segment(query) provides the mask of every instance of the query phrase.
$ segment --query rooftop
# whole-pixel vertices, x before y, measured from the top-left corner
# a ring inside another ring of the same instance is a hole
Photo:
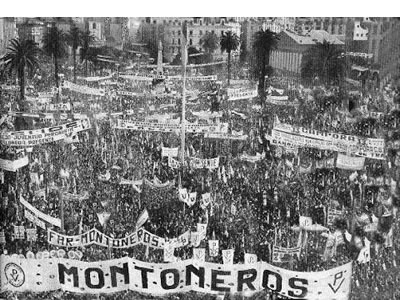
[[[284,32],[290,37],[297,43],[299,44],[310,45],[316,44],[317,42],[321,43],[325,40],[333,44],[342,45],[344,45],[344,42],[340,41],[336,36],[332,35],[331,35],[327,32],[323,30],[312,30],[308,32],[308,33],[304,35],[300,35],[291,31],[285,30]]]

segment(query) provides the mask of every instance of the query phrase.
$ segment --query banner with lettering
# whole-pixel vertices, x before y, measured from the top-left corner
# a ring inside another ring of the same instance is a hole
[[[241,141],[247,140],[248,136],[249,135],[242,135],[218,133],[205,133],[204,136],[204,138],[214,139],[218,139],[237,140],[243,140]]]
[[[1,232],[0,230],[0,244],[6,244],[5,233],[3,229]]]
[[[39,292],[51,291],[59,289],[75,293],[86,294],[113,293],[128,290],[160,296],[168,294],[192,291],[211,294],[228,293],[241,293],[252,294],[267,289],[272,290],[279,294],[293,298],[306,299],[343,300],[348,299],[351,285],[352,266],[351,262],[326,271],[314,272],[301,272],[291,271],[262,262],[258,262],[249,266],[245,264],[226,265],[204,262],[197,260],[186,260],[177,262],[157,264],[144,262],[127,257],[107,261],[89,262],[60,258],[53,258],[38,260],[17,258],[3,255],[0,259],[1,271],[1,291],[9,291],[22,292],[26,291]]]
[[[0,157],[0,169],[7,170],[5,171],[15,172],[19,169],[29,164],[29,160],[28,156],[26,156],[15,160],[11,160],[1,159]]]
[[[177,157],[178,155],[178,149],[179,149],[178,147],[174,148],[162,147],[162,157]]]
[[[61,228],[61,221],[59,218],[55,218],[48,215],[40,211],[34,207],[21,196],[20,197],[20,203],[31,213],[37,218],[50,224],[57,227]]]
[[[146,122],[127,120],[118,119],[116,123],[112,128],[119,129],[144,131],[167,132],[181,131],[181,124],[177,123],[167,122],[153,123],[155,122]],[[206,133],[210,132],[227,133],[228,129],[228,124],[224,123],[210,124],[211,125],[205,124],[185,123],[185,127],[187,132],[194,133]]]
[[[233,262],[234,256],[234,249],[225,249],[227,250],[222,250],[223,264],[228,265],[233,265],[234,261]]]
[[[25,239],[25,227],[23,226],[18,226],[14,225],[14,238],[17,239]]]
[[[207,75],[203,76],[188,76],[187,75],[186,80],[191,81],[215,81],[218,79],[217,75]],[[168,80],[182,80],[182,76],[180,75],[172,75],[167,77]]]
[[[64,124],[56,126],[45,128],[33,130],[28,130],[8,132],[0,132],[0,139],[5,145],[9,146],[30,147],[41,144],[48,143],[64,139],[65,137],[70,136],[82,131],[90,129],[91,127],[89,119],[82,120],[78,120]]]
[[[227,92],[228,96],[228,101],[233,101],[246,99],[250,99],[258,96],[258,92],[257,89],[251,90],[236,89],[232,90],[228,90]]]
[[[332,226],[335,220],[335,219],[340,218],[343,216],[343,211],[341,210],[337,210],[332,208],[328,208],[328,214],[327,221],[327,225]]]
[[[170,168],[177,169],[181,167],[181,162],[171,157],[168,157],[168,165]]]
[[[301,247],[296,247],[290,248],[282,247],[274,245],[273,248],[273,257],[272,261],[277,263],[288,262],[289,262],[295,259],[296,255],[298,259],[300,256]]]
[[[100,89],[94,88],[88,86],[78,85],[74,83],[68,81],[64,81],[63,87],[64,89],[68,89],[75,92],[91,95],[96,96],[105,96],[105,92],[104,89]]]
[[[205,159],[190,157],[189,160],[190,166],[195,169],[207,168],[208,169],[215,169],[219,167],[219,157],[209,159]]]
[[[27,228],[26,231],[26,237],[27,241],[36,241],[37,239],[37,233],[36,228]]]
[[[37,226],[38,226],[43,229],[47,229],[46,228],[45,222],[41,220],[35,215],[31,212],[29,210],[25,209],[24,212],[25,218],[29,220],[31,222]]]
[[[339,153],[337,157],[336,166],[337,168],[356,171],[357,170],[362,170],[364,167],[365,161],[365,157],[353,157],[342,154]]]
[[[50,103],[45,105],[45,110],[48,111],[54,111],[67,110],[71,110],[71,106],[70,103]]]
[[[386,158],[385,151],[385,144],[384,139],[365,138],[337,133],[331,133],[294,126],[287,124],[280,123],[274,125],[271,136],[267,136],[272,144],[282,146],[292,146],[317,148],[323,150],[328,150],[354,154],[359,156],[382,160]]]
[[[153,75],[149,76],[145,76],[141,75],[143,76],[131,75],[121,75],[118,77],[120,77],[124,79],[135,81],[153,81]]]

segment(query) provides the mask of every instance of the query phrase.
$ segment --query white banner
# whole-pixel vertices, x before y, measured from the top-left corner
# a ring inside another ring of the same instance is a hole
[[[45,105],[45,110],[48,111],[54,111],[67,110],[71,110],[71,106],[70,103],[50,103]]]
[[[208,241],[209,245],[209,255],[212,257],[217,257],[219,254],[219,240],[210,240]]]
[[[54,226],[61,228],[61,221],[59,218],[55,218],[48,215],[40,211],[34,207],[21,196],[20,197],[20,201],[22,205],[36,217],[41,220],[46,222]]]
[[[153,75],[147,76],[145,76],[141,75],[143,76],[129,75],[120,75],[119,77],[129,80],[136,81],[152,81],[153,79]]]
[[[193,248],[193,261],[198,262],[205,262],[205,248]]]
[[[147,263],[127,257],[112,260],[95,262],[86,262],[61,258],[52,258],[39,260],[15,258],[8,256],[1,256],[1,291],[9,291],[22,292],[26,291],[39,292],[51,291],[60,289],[74,293],[87,294],[113,293],[128,290],[132,290],[141,293],[161,296],[171,294],[193,291],[212,294],[229,293],[245,293],[249,295],[268,289],[285,296],[302,299],[344,300],[349,298],[352,272],[352,262],[326,271],[314,272],[299,272],[286,270],[263,262],[258,262],[250,266],[243,264],[226,265],[190,260],[161,264]]]
[[[216,81],[217,79],[217,75],[208,75],[204,76],[190,76],[186,77],[186,80],[193,81]],[[182,80],[182,76],[178,75],[174,76],[168,76],[167,79],[170,80]]]
[[[233,265],[234,261],[234,249],[228,249],[226,250],[222,250],[223,264],[226,265]]]
[[[272,144],[281,146],[304,147],[319,148],[317,149],[336,151],[350,153],[360,156],[383,160],[386,159],[385,150],[385,144],[384,139],[379,139],[365,138],[337,133],[330,133],[314,130],[304,128],[281,123],[275,125],[271,136],[266,138],[270,139]]]
[[[178,149],[179,149],[178,147],[174,148],[173,148],[162,147],[162,157],[177,157],[178,155]]]
[[[116,123],[112,128],[119,129],[126,129],[142,131],[170,132],[178,131],[180,132],[181,128],[181,124],[177,123],[166,123],[168,122],[161,123],[145,122],[125,120],[118,119]],[[205,133],[210,132],[227,133],[228,129],[228,123],[221,123],[209,125],[204,124],[200,124],[186,123],[185,126],[187,132],[194,133]]]
[[[0,230],[0,244],[6,244],[5,233],[3,229],[1,232]]]
[[[258,96],[258,92],[255,88],[255,90],[249,90],[229,91],[228,94],[228,101],[233,101],[237,100],[248,99],[253,98]]]
[[[43,229],[47,229],[46,228],[45,222],[39,219],[36,215],[29,211],[30,210],[25,209],[24,212],[25,218],[29,220],[31,222],[37,226],[38,226]]]
[[[97,76],[89,77],[79,77],[77,78],[88,82],[93,82],[105,80],[111,79],[113,78],[113,74],[110,74],[112,75],[101,77]]]
[[[0,135],[0,139],[5,145],[10,146],[30,147],[41,144],[48,143],[64,139],[65,137],[73,135],[81,131],[90,129],[91,127],[89,119],[85,119],[83,120],[79,120],[56,126],[45,128],[33,130],[29,130],[9,132],[2,132]]]
[[[332,226],[333,225],[336,218],[341,218],[343,215],[344,214],[343,211],[334,209],[332,208],[328,208],[328,212],[327,223],[328,226]]]
[[[287,248],[274,245],[273,248],[273,257],[272,261],[275,262],[279,263],[284,262],[288,262],[295,261],[295,256],[300,257],[300,255],[301,247]]]
[[[88,86],[78,85],[68,81],[64,81],[63,89],[68,89],[75,92],[92,95],[97,96],[105,96],[105,92],[104,89],[102,89],[92,88]]]
[[[241,160],[243,160],[253,163],[255,163],[261,160],[265,157],[265,152],[261,154],[257,152],[255,156],[251,156],[246,154],[242,154],[240,157]]]
[[[245,264],[248,265],[252,265],[257,263],[257,255],[255,254],[245,253],[244,258]]]
[[[355,171],[356,170],[361,170],[364,168],[365,158],[366,157],[353,157],[342,154],[339,153],[337,157],[336,167],[342,169],[351,170]]]
[[[241,141],[247,140],[248,136],[249,135],[238,135],[223,133],[205,133],[204,136],[204,138],[215,139],[220,139],[237,140],[243,140]]]
[[[214,169],[219,167],[219,157],[209,159],[205,159],[190,157],[189,159],[191,167],[197,169],[201,168]]]
[[[1,159],[0,157],[0,169],[7,170],[5,171],[15,172],[19,169],[29,164],[29,160],[28,156],[26,156],[15,160],[11,160]]]

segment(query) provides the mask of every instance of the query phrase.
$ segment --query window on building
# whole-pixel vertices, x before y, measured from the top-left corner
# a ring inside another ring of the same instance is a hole
[[[338,32],[339,35],[343,34],[343,30],[344,32],[343,28],[344,26],[343,25],[339,25]]]
[[[373,34],[376,35],[378,31],[378,26],[379,25],[375,24],[373,26]]]
[[[179,37],[178,40],[178,45],[181,45],[181,41]]]
[[[191,38],[189,41],[189,45],[193,45],[193,42]]]
[[[193,30],[190,30],[189,33],[190,36],[194,35],[193,34]]]
[[[175,39],[173,37],[172,42],[173,46],[175,43]]]
[[[225,31],[221,30],[221,36],[225,33],[223,32]]]
[[[202,30],[199,30],[199,35],[202,36],[203,34]]]
[[[96,29],[96,23],[93,23],[92,25],[92,29]]]
[[[201,21],[203,20],[200,20],[200,24],[201,26],[203,22]]]
[[[181,31],[179,29],[178,34],[179,35],[181,35]]]
[[[214,35],[215,31],[214,30],[211,31]]]
[[[373,38],[371,47],[372,53],[375,53],[376,49],[376,39],[374,39]]]

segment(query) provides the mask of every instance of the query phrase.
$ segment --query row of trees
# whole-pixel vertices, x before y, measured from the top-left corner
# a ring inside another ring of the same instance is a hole
[[[53,24],[45,34],[43,40],[43,49],[39,49],[36,43],[32,40],[28,40],[12,39],[7,49],[6,55],[2,59],[3,63],[3,70],[8,77],[13,78],[16,76],[20,89],[19,105],[21,110],[24,110],[25,89],[26,81],[26,77],[32,77],[36,70],[40,68],[39,63],[40,54],[44,54],[52,59],[54,66],[54,76],[56,88],[59,88],[59,61],[67,55],[67,46],[71,47],[73,56],[74,74],[74,82],[76,82],[76,73],[77,67],[76,57],[77,49],[81,46],[80,59],[86,63],[85,72],[87,75],[87,61],[93,59],[91,56],[92,52],[90,46],[94,40],[89,30],[82,31],[73,24],[71,26],[69,32],[65,33]]]

